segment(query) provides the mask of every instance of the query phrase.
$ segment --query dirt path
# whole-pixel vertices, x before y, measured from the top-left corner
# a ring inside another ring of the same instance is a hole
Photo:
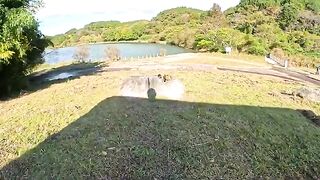
[[[208,72],[220,70],[221,71],[229,71],[245,73],[261,75],[265,76],[269,76],[290,80],[302,82],[306,82],[320,86],[320,81],[303,74],[296,72],[279,68],[259,67],[251,67],[247,68],[243,67],[238,68],[232,67],[219,66],[203,64],[194,64],[190,65],[184,64],[172,64],[168,65],[164,64],[136,64],[136,65],[113,67],[111,67],[105,68],[105,71],[130,70],[136,70],[140,71],[149,70],[177,70],[200,71],[204,71]]]
[[[304,81],[317,85],[319,85],[320,87],[320,80],[312,77],[305,74],[301,73],[291,70],[287,70],[282,68],[278,68],[274,67],[273,69],[274,69],[279,72],[282,72],[288,75],[288,76],[296,78],[301,80]]]
[[[289,70],[288,70],[281,68],[275,67],[271,67],[273,68],[218,68],[219,70],[228,71],[233,71],[246,73],[263,75],[267,76],[271,76],[289,80],[299,81],[302,82],[306,82],[320,86],[320,81],[316,79],[310,77],[304,74],[303,74]]]
[[[310,83],[315,85],[320,86],[320,80],[312,77],[307,74],[297,72],[297,71],[285,69],[280,67],[274,67],[266,65],[259,63],[250,62],[247,67],[236,67],[236,60],[230,59],[229,61],[235,62],[234,66],[226,65],[201,64],[194,62],[189,64],[187,63],[181,63],[181,61],[189,60],[190,61],[195,58],[200,58],[195,54],[184,54],[182,55],[177,55],[168,57],[163,59],[151,60],[147,60],[127,62],[116,63],[109,67],[105,68],[106,71],[113,71],[126,69],[127,70],[152,70],[177,70],[200,71],[205,71],[209,72],[214,71],[229,71],[245,73],[261,75],[265,76],[269,76],[306,83]],[[239,62],[246,62],[241,60],[237,60]],[[227,58],[223,58],[224,60],[228,60]]]

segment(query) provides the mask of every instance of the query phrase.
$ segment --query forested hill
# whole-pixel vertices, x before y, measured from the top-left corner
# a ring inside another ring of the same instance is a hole
[[[206,11],[182,7],[167,10],[160,13],[150,21],[138,21],[121,23],[117,21],[95,22],[87,25],[81,29],[73,29],[64,34],[55,36],[51,38],[56,47],[68,46],[76,44],[115,41],[132,41],[137,40],[151,42],[165,41],[168,43],[201,51],[220,52],[224,51],[224,46],[231,46],[239,52],[258,55],[263,55],[270,52],[274,52],[283,57],[288,58],[293,65],[302,66],[314,66],[320,62],[320,0],[242,0],[238,6],[222,12],[219,6],[215,4]]]

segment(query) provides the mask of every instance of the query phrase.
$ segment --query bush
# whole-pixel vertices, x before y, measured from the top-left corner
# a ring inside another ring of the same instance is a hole
[[[195,32],[191,30],[182,30],[184,31],[176,32],[172,35],[172,37],[170,43],[181,47],[188,48],[193,48],[195,40]]]
[[[288,58],[288,57],[287,53],[282,50],[284,49],[278,48],[274,48],[273,50],[272,48],[271,54],[274,56],[283,60]]]
[[[113,61],[119,61],[121,58],[120,50],[118,48],[114,47],[107,47],[105,50],[106,59]]]
[[[204,51],[208,51],[212,50],[213,45],[214,47],[214,42],[209,40],[201,39],[203,40],[198,40],[200,41],[196,42],[196,48],[199,50]]]
[[[255,37],[251,35],[246,35],[244,38],[245,43],[237,48],[242,50],[239,52],[245,52],[249,54],[258,55],[265,55],[267,51],[266,49],[266,45],[264,44],[260,38]]]
[[[309,9],[317,13],[319,13],[320,11],[320,1],[318,0],[308,0],[307,3],[307,5],[306,5],[308,9]]]
[[[247,51],[249,54],[258,55],[265,55],[267,51],[266,51],[264,47],[258,44],[254,45],[253,45],[249,47]]]
[[[287,3],[285,5],[284,3],[282,10],[280,14],[279,21],[280,27],[285,30],[286,29],[294,22],[297,20],[298,14],[298,7],[295,6],[295,4]]]
[[[161,48],[159,54],[161,56],[166,56],[167,52],[167,50],[163,48]]]
[[[224,52],[226,46],[229,46],[241,51],[241,49],[245,46],[246,42],[245,37],[246,39],[246,34],[240,32],[240,31],[229,28],[223,28],[221,29],[213,30],[204,35],[205,34],[196,36],[195,44],[198,49],[203,50],[213,51],[218,52],[216,51]]]
[[[315,57],[309,57],[302,54],[294,54],[296,55],[292,55],[288,58],[290,61],[291,65],[299,67],[303,67],[314,68],[320,64],[320,59]]]
[[[88,60],[90,54],[89,49],[89,47],[87,46],[79,46],[76,50],[73,56],[74,59],[80,62],[86,62],[84,61]]]

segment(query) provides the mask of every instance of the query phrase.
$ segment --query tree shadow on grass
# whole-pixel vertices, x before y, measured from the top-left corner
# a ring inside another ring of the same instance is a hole
[[[92,63],[81,63],[71,64],[64,66],[59,67],[50,69],[51,70],[44,70],[36,73],[29,76],[30,89],[34,89],[35,90],[44,88],[53,84],[60,83],[73,79],[79,78],[82,76],[86,76],[98,73],[102,70],[103,64],[99,62],[96,62]]]
[[[125,70],[131,70],[131,68],[111,68],[103,69],[108,66],[102,62],[93,62],[91,63],[80,63],[72,64],[56,68],[54,68],[48,71],[44,70],[44,71],[33,74],[29,76],[30,87],[27,89],[32,92],[42,89],[46,88],[54,84],[62,83],[70,80],[77,79],[84,76],[88,76],[108,71],[109,72]]]
[[[221,178],[232,179],[236,178],[241,179],[269,177],[288,177],[315,178],[320,177],[320,130],[298,112],[292,109],[199,103],[165,100],[150,101],[146,99],[123,97],[112,97],[102,101],[86,114],[59,132],[52,135],[35,147],[1,169],[0,179],[115,179],[214,179]]]
[[[54,84],[63,83],[67,81],[79,78],[83,76],[88,76],[100,73],[105,65],[103,63],[99,62],[94,62],[92,63],[81,63],[71,64],[55,68],[53,68],[49,70],[45,70],[35,73],[32,74],[27,77],[28,81],[28,87],[27,87],[23,90],[19,92],[12,92],[10,96],[2,97],[0,97],[0,100],[6,100],[19,97],[19,96],[29,94],[49,87]]]

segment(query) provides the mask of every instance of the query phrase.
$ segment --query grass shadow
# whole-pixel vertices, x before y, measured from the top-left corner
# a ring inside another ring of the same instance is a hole
[[[38,145],[4,167],[0,171],[0,179],[120,179],[216,179],[220,178],[233,179],[246,179],[266,177],[275,178],[286,178],[290,177],[307,178],[320,178],[320,130],[297,111],[292,109],[199,103],[165,100],[150,101],[146,99],[123,97],[111,97],[99,103],[86,114],[57,133],[50,136]]]
[[[20,96],[32,93],[49,87],[54,84],[63,83],[67,81],[79,78],[83,76],[89,76],[101,72],[104,66],[106,65],[101,62],[94,62],[90,63],[75,63],[49,69],[50,70],[43,70],[39,72],[33,73],[28,76],[27,75],[28,82],[28,86],[24,89],[18,92],[12,92],[9,96],[1,97],[0,101],[3,101],[19,97]]]
[[[99,62],[95,62],[91,63],[76,63],[58,67],[47,70],[43,70],[39,72],[34,73],[30,75],[29,76],[29,80],[31,88],[33,88],[37,87],[42,84],[48,84],[48,85],[52,84],[66,81],[72,79],[78,78],[82,76],[92,75],[93,74],[97,73],[102,69],[103,65],[103,63]],[[64,73],[69,73],[70,75],[71,76],[65,75],[67,76],[58,76]]]

